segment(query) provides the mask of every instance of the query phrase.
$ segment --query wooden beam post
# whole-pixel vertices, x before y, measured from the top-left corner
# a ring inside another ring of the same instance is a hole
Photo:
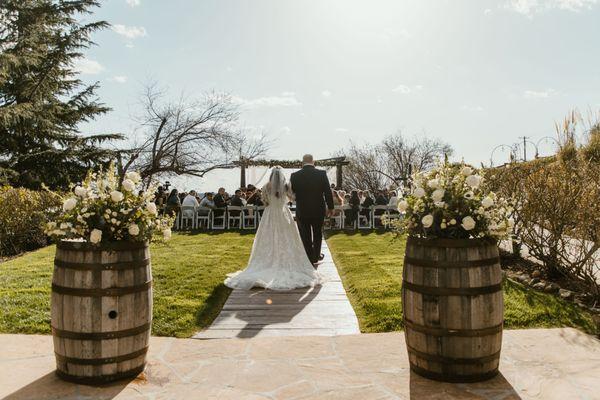
[[[246,165],[242,159],[240,159],[240,188],[245,187],[246,187]]]
[[[343,173],[343,167],[342,163],[337,163],[336,166],[336,188],[341,189],[342,189],[343,181],[343,177],[342,179]]]

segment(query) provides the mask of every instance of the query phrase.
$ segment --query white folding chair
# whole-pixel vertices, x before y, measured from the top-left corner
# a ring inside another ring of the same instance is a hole
[[[348,213],[353,211],[351,206],[349,205],[345,205],[342,207],[343,211],[343,229],[346,229],[348,223],[352,223],[352,229],[355,230],[357,226],[357,218],[353,220],[354,221],[348,219],[347,215]]]
[[[232,221],[234,225],[237,223],[237,227],[242,230],[243,218],[242,211],[243,207],[237,206],[228,206],[227,209],[227,229],[231,229],[232,225]],[[232,214],[233,211],[233,216]]]
[[[384,227],[386,227],[385,226],[384,222],[387,217],[388,213],[388,206],[386,205],[377,205],[373,207],[372,214],[372,226],[373,228],[377,228],[377,221],[379,221],[380,225]],[[380,211],[382,212],[377,212]]]
[[[217,209],[211,211],[211,228],[214,230],[222,230],[226,229],[227,223],[227,209],[225,208],[217,208]],[[218,223],[215,222],[218,221]]]
[[[344,222],[345,216],[344,211],[344,207],[339,205],[334,207],[334,214],[330,219],[332,223],[330,225],[330,229],[337,229],[342,230],[344,227]]]
[[[252,206],[245,206],[242,210],[242,229],[257,229],[258,225],[258,219],[256,207]]]
[[[199,207],[196,211],[196,228],[198,229],[202,229],[203,227],[207,230],[211,229],[210,228],[211,221],[212,217],[212,211],[210,208],[206,207]]]
[[[181,212],[180,210],[181,220],[180,229],[195,229],[195,223],[196,207],[192,205],[193,206],[181,206]]]
[[[373,210],[372,206],[367,208],[361,208],[358,215],[357,222],[357,228],[360,229],[372,229],[373,215]],[[366,214],[364,213],[366,210]]]
[[[394,220],[399,220],[401,219],[401,215],[398,210],[397,207],[392,206],[388,206],[387,217],[386,224],[386,228],[388,228],[391,226],[391,222]]]
[[[255,209],[257,220],[257,228],[260,223],[263,214],[265,209],[265,206],[256,206]]]

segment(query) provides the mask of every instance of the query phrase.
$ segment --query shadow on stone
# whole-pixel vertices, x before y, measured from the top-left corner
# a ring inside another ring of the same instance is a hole
[[[71,383],[61,380],[54,371],[41,377],[3,398],[3,400],[29,400],[62,399],[66,400],[70,399],[91,398],[98,400],[109,400],[114,398],[122,392],[128,384],[136,378],[121,380],[113,383],[100,386],[88,386]]]
[[[474,398],[490,399],[517,400],[521,398],[512,386],[501,373],[489,380],[475,383],[460,383],[460,384],[441,382],[422,377],[411,371],[410,374],[410,399],[414,400],[435,399],[448,399],[446,400]]]
[[[286,307],[275,312],[264,307],[254,315],[249,315],[239,312],[236,314],[236,318],[245,321],[246,325],[237,335],[238,338],[252,338],[256,336],[266,327],[273,324],[288,323],[298,314],[318,295],[322,287],[320,285],[313,288],[296,289],[290,292],[286,292]],[[270,294],[276,294],[281,292],[269,290],[260,290],[255,294],[265,298],[265,304],[270,305]]]

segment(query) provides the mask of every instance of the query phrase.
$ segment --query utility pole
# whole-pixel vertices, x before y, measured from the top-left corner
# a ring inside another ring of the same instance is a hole
[[[527,161],[526,156],[526,142],[529,137],[523,136],[521,137],[519,137],[519,139],[523,139],[523,161]]]

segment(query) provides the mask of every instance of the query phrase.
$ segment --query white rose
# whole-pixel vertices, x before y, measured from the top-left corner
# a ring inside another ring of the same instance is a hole
[[[456,224],[456,220],[454,219],[452,219],[449,221],[450,225],[455,225]]]
[[[466,182],[470,187],[475,188],[479,187],[479,186],[481,182],[481,177],[478,175],[471,175],[466,178]]]
[[[119,202],[123,200],[124,196],[122,192],[115,190],[110,193],[111,198],[113,202]]]
[[[442,201],[443,197],[444,197],[445,191],[444,189],[436,189],[432,194],[432,198],[435,202],[439,202]]]
[[[467,177],[471,175],[472,173],[472,168],[465,166],[461,171],[461,173],[462,175]]]
[[[484,208],[488,208],[492,206],[494,203],[494,201],[489,195],[482,200],[482,205]]]
[[[90,234],[90,242],[96,244],[100,242],[102,238],[102,231],[98,229],[94,229]]]
[[[469,231],[475,228],[476,223],[474,219],[470,216],[469,216],[462,218],[462,222],[461,226],[467,231]]]
[[[169,240],[171,237],[172,233],[170,228],[168,228],[163,231],[163,236],[165,240]]]
[[[133,181],[129,179],[125,179],[122,183],[122,188],[126,191],[131,192],[135,189],[135,185]]]
[[[86,197],[87,193],[87,190],[84,188],[80,186],[76,186],[74,190],[75,195],[76,195],[82,198]]]
[[[134,182],[135,183],[139,182],[141,179],[141,178],[140,174],[134,171],[130,172],[129,171],[126,175],[126,178]]]
[[[430,188],[435,189],[439,187],[440,183],[439,184],[439,179],[432,179],[427,182],[427,186]]]
[[[131,224],[128,229],[129,234],[132,236],[137,236],[140,232],[139,226],[136,224]]]
[[[421,221],[424,227],[427,228],[431,227],[431,226],[433,223],[434,218],[433,215],[429,214],[423,217]]]
[[[471,191],[464,193],[464,198],[467,199],[472,199],[474,197],[474,193]]]
[[[69,211],[73,209],[77,204],[77,200],[74,198],[70,198],[66,200],[65,200],[63,204],[63,211]]]
[[[414,197],[418,198],[422,198],[426,193],[424,189],[420,187],[419,187],[415,189],[413,193]]]
[[[148,202],[146,205],[146,207],[149,213],[153,215],[157,215],[157,213],[158,213],[156,204],[153,202]]]
[[[446,229],[447,226],[446,223],[441,223],[440,226],[441,229]]]
[[[409,206],[407,201],[406,200],[402,200],[398,202],[398,211],[402,212],[406,212]]]

